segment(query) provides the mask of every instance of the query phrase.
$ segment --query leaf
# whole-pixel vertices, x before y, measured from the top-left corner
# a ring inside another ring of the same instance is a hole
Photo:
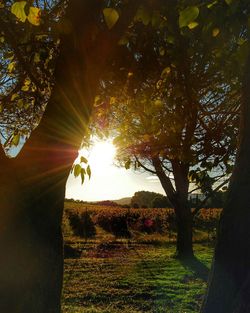
[[[214,28],[212,32],[212,36],[215,37],[220,33],[220,32],[219,28]]]
[[[26,3],[28,2],[24,1],[18,1],[20,2],[15,2],[11,7],[11,13],[13,13],[21,22],[25,22],[27,17],[24,8],[25,10]]]
[[[192,22],[188,24],[188,28],[191,29],[193,29],[199,25],[200,24],[196,22]]]
[[[169,73],[170,75],[171,69],[170,67],[165,67],[167,68],[164,68],[161,74],[161,78],[163,78],[167,76]]]
[[[82,163],[83,163],[87,164],[88,162],[88,161],[85,157],[81,156],[80,161]]]
[[[9,62],[7,69],[9,73],[12,73],[14,71],[16,64],[16,62],[11,62],[10,64]]]
[[[19,99],[17,102],[17,107],[21,109],[22,107],[23,109],[23,99]]]
[[[83,184],[85,179],[85,176],[86,172],[84,168],[82,168],[81,171],[80,175],[81,173],[81,184]]]
[[[29,11],[29,15],[27,17],[29,22],[34,25],[37,26],[39,26],[41,21],[41,9],[34,7],[30,7]]]
[[[74,167],[74,176],[77,177],[81,174],[81,169],[82,169],[80,165],[78,164],[77,163]]]
[[[17,98],[19,97],[17,93],[13,93],[15,94],[12,94],[11,99],[11,101],[13,101]]]
[[[0,104],[0,113],[4,112],[3,111],[3,106],[4,105]]]
[[[126,170],[130,169],[131,163],[130,159],[129,161],[128,159],[125,163],[125,168]]]
[[[119,18],[119,14],[118,11],[112,8],[106,8],[103,10],[104,18],[104,19],[109,30],[110,29],[117,23],[117,22]]]
[[[90,180],[91,177],[91,169],[89,165],[88,165],[86,169],[86,171],[89,177]]]
[[[228,4],[226,5],[232,5],[230,4],[234,1],[232,0],[226,0],[224,1]]]
[[[35,63],[39,63],[41,61],[40,58],[40,54],[39,53],[35,53],[34,57],[34,61]]]
[[[179,19],[179,27],[181,28],[187,26],[197,18],[199,14],[199,8],[196,6],[190,6],[180,12]]]
[[[218,3],[218,0],[216,0],[211,3],[207,5],[208,10],[209,9],[213,7],[214,5]]]
[[[20,134],[15,134],[17,135],[14,135],[11,142],[14,146],[18,146],[20,139]]]

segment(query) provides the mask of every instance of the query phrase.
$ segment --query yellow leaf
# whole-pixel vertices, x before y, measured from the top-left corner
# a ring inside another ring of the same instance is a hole
[[[115,104],[116,100],[116,98],[114,97],[110,97],[110,105]]]
[[[161,77],[165,77],[166,76],[171,72],[171,68],[169,67],[165,67],[167,68],[164,68],[161,74]]]
[[[17,95],[16,93],[11,96],[11,101],[13,101],[18,97],[18,93]]]
[[[188,24],[188,28],[191,29],[193,29],[199,25],[197,22],[192,22]]]
[[[0,39],[0,43],[3,43],[5,40],[4,36],[1,36]]]
[[[25,22],[27,17],[25,12],[24,9],[26,5],[27,2],[25,1],[18,1],[20,2],[15,2],[11,7],[11,13],[13,13],[21,22]]]
[[[39,53],[35,53],[34,58],[34,62],[36,63],[40,62],[40,54]]]
[[[26,85],[22,87],[21,90],[24,91],[28,91],[29,90],[29,86]]]
[[[212,36],[215,37],[220,33],[220,32],[219,28],[214,28],[212,32]]]
[[[17,102],[17,106],[18,108],[22,108],[23,106],[23,100],[21,99],[20,98]]]
[[[104,10],[103,9],[104,19],[106,23],[108,28],[111,29],[117,22],[119,18],[119,14],[116,9],[110,8],[106,8]]]
[[[16,62],[13,62],[9,63],[9,64],[7,68],[8,72],[11,73],[12,73],[15,68],[16,64]]]
[[[34,7],[30,7],[29,11],[28,20],[30,23],[36,26],[39,26],[40,25],[41,17],[41,9]]]

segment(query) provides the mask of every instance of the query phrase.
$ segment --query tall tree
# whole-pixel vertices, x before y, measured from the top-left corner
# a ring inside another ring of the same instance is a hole
[[[193,6],[177,1],[169,3],[160,2],[160,11],[158,6],[151,14],[147,6],[142,7],[135,19],[134,24],[126,35],[133,42],[125,41],[127,47],[122,47],[124,57],[116,63],[114,73],[109,75],[96,101],[97,113],[100,127],[110,126],[114,131],[116,138],[114,142],[118,147],[119,159],[127,167],[133,164],[137,168],[143,169],[157,175],[165,191],[175,210],[178,228],[177,243],[177,256],[184,257],[193,256],[192,241],[192,213],[188,200],[189,186],[190,182],[195,182],[200,189],[211,192],[211,187],[215,181],[226,173],[230,173],[235,145],[234,137],[237,131],[235,124],[240,101],[239,96],[237,78],[231,84],[231,77],[222,61],[224,56],[234,53],[234,46],[227,50],[218,58],[216,51],[217,41],[213,23],[208,27],[203,27],[204,21],[204,11],[209,15],[210,9],[197,1],[197,6]],[[107,103],[112,103],[109,116],[107,112]],[[221,9],[228,5],[223,2]],[[202,5],[202,9],[198,9],[198,4]]]
[[[249,243],[250,236],[249,225],[250,220],[249,197],[250,184],[249,179],[250,170],[249,165],[250,151],[249,147],[250,129],[250,95],[249,91],[250,87],[250,83],[249,24],[250,5],[248,1],[241,1],[229,15],[231,22],[231,36],[233,37],[237,28],[241,28],[241,34],[240,39],[244,41],[244,49],[240,55],[236,55],[235,62],[238,66],[244,70],[244,74],[242,78],[243,84],[242,93],[241,120],[238,144],[238,151],[232,176],[230,181],[227,200],[221,216],[217,234],[217,240],[212,268],[210,275],[208,290],[201,311],[203,313],[246,313],[250,311],[250,303],[249,299],[250,289],[250,285],[249,266],[250,262]]]
[[[65,8],[65,2],[56,2],[54,12],[59,8],[59,12],[54,15],[55,24],[49,22],[48,1],[30,2],[26,1],[1,3],[1,30],[5,46],[0,53],[10,52],[13,56],[11,60],[4,59],[8,71],[3,82],[1,105],[2,133],[15,145],[19,140],[18,134],[31,135],[23,148],[16,158],[7,158],[2,148],[0,154],[0,191],[1,199],[0,210],[1,214],[0,245],[2,253],[0,264],[0,311],[12,313],[22,312],[29,313],[60,312],[60,303],[63,273],[63,252],[61,227],[66,181],[71,167],[76,157],[91,110],[94,95],[107,59],[111,57],[118,41],[137,7],[137,3],[128,2],[124,3],[119,2],[120,15],[116,9],[116,21],[109,15],[113,8],[105,8],[105,2],[94,0],[89,1],[71,0]],[[46,48],[53,38],[54,26],[59,28],[61,40],[60,51],[56,60],[54,76],[54,86],[50,95],[48,90],[44,90],[41,75],[43,68],[38,59],[44,57],[47,61]],[[47,107],[38,126],[29,120],[29,111],[25,116],[19,113],[25,107],[21,101],[13,109],[9,104],[16,101],[26,99],[25,91],[29,91],[37,103],[32,115],[38,110],[38,121],[43,113],[44,99],[48,99]],[[49,38],[44,39],[45,55],[41,52],[42,47],[35,41],[39,48],[39,55],[33,53],[32,39],[41,40],[44,30],[51,31]],[[41,23],[35,22],[34,26],[30,25],[30,12],[35,14],[44,2]],[[66,14],[61,13],[66,9]],[[42,102],[38,103],[42,96]],[[18,23],[16,17],[20,18]]]

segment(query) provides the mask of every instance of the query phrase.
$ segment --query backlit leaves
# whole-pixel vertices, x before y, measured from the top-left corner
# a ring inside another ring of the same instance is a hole
[[[194,24],[191,24],[192,22],[193,23],[195,21],[199,14],[199,8],[196,6],[190,6],[181,11],[179,17],[179,27],[181,28],[190,25],[190,23],[191,25],[191,28]]]
[[[103,11],[104,19],[108,28],[109,29],[113,28],[113,27],[117,22],[119,18],[119,14],[118,11],[112,8],[105,8]]]
[[[27,2],[25,1],[19,1],[21,2],[16,2],[12,5],[11,9],[11,13],[13,13],[17,18],[19,20],[22,22],[25,22],[27,17],[25,12],[24,10]]]
[[[29,7],[29,13],[30,14],[26,15],[25,8],[27,4],[27,2],[25,1],[18,1],[20,2],[15,2],[11,7],[11,13],[12,13],[16,16],[18,20],[24,23],[26,20],[27,19],[32,24],[36,26],[39,26],[40,24],[41,9],[34,7]]]
[[[30,7],[29,11],[29,15],[27,17],[29,22],[34,25],[37,26],[41,25],[40,24],[40,22],[41,10],[38,8],[34,7]]]

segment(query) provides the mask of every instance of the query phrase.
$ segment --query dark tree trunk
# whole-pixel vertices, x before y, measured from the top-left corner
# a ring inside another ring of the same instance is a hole
[[[71,24],[70,31],[62,35],[62,45],[55,72],[55,86],[41,122],[18,156],[14,159],[7,158],[1,149],[0,154],[0,245],[1,252],[0,261],[0,312],[17,313],[57,313],[61,311],[60,304],[63,276],[63,246],[61,228],[66,182],[70,169],[75,159],[86,128],[98,82],[107,60],[115,50],[116,44],[135,12],[140,2],[129,2],[125,4],[123,13],[116,25],[111,31],[102,26],[98,29],[103,2],[96,0],[70,0],[65,19]]]
[[[158,157],[154,157],[152,161],[158,177],[165,192],[175,211],[177,228],[177,237],[176,252],[176,256],[181,259],[193,258],[194,256],[193,252],[192,235],[192,229],[193,219],[192,215],[191,210],[188,203],[188,190],[189,186],[188,177],[188,171],[189,167],[187,164],[183,164],[179,161],[176,160],[172,162],[173,171],[175,180],[176,190],[174,188],[169,178],[164,171],[162,167],[160,159]]]
[[[62,285],[63,271],[63,245],[61,229],[61,224],[66,180],[70,168],[57,175],[44,176],[44,170],[37,168],[40,164],[28,158],[25,163],[15,160],[5,159],[8,161],[0,178],[1,185],[5,183],[5,193],[0,197],[5,201],[1,205],[1,218],[0,241],[1,252],[0,265],[0,312],[52,313],[60,312],[60,301]],[[36,166],[35,170],[29,170],[34,166]],[[52,158],[46,160],[51,163]]]
[[[173,209],[175,209],[177,228],[177,239],[176,252],[176,256],[181,259],[191,258],[194,257],[193,250],[193,244],[192,239],[193,229],[192,231],[193,223],[191,211],[187,203],[183,203],[182,205],[178,205]]]
[[[250,208],[249,204],[250,182],[250,55],[248,61],[246,68],[246,75],[244,81],[243,95],[242,116],[239,147],[234,170],[229,187],[228,198],[219,223],[217,238],[213,264],[210,276],[209,285],[206,298],[203,304],[202,313],[250,313],[250,251],[249,247],[250,243]]]
[[[177,160],[173,160],[172,163],[173,173],[175,181],[176,189],[176,193],[174,201],[175,206],[174,207],[176,216],[177,224],[177,244],[176,253],[177,257],[183,259],[187,258],[191,258],[194,256],[193,252],[192,233],[192,229],[193,219],[190,207],[188,201],[188,197],[189,181],[188,179],[189,165]]]
[[[100,11],[100,4],[96,1],[87,1],[71,0],[65,17],[71,24],[71,33],[62,34],[62,45],[55,72],[55,86],[41,122],[18,156],[14,159],[8,159],[1,150],[0,187],[1,203],[0,201],[1,215],[0,242],[1,255],[0,262],[0,312],[17,313],[58,313],[62,310],[60,305],[63,276],[63,244],[61,228],[66,182],[71,166],[77,156],[77,152],[90,112],[90,105],[97,81],[94,77],[97,73],[95,66],[91,67],[91,60],[87,54],[92,44],[91,40],[93,25],[95,25]]]

